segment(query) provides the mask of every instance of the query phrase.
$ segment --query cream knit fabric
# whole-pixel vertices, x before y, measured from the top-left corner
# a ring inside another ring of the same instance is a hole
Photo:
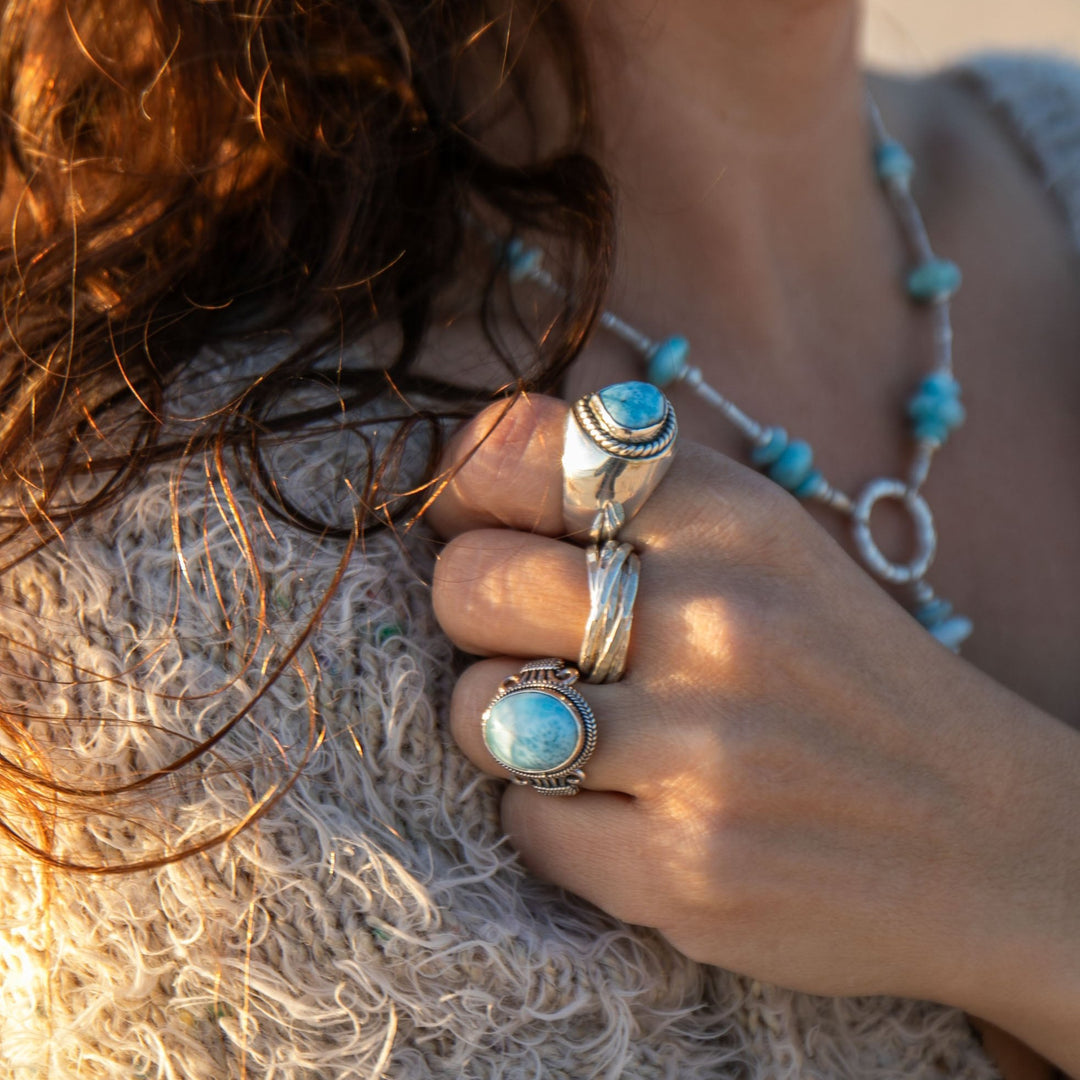
[[[86,786],[129,780],[173,759],[248,708],[213,752],[144,791],[116,795],[96,815],[32,818],[7,799],[3,818],[36,840],[49,834],[69,857],[94,863],[128,860],[227,828],[310,755],[294,787],[254,825],[223,845],[167,867],[118,876],[51,874],[0,839],[0,1079],[336,1080],[667,1078],[990,1078],[995,1075],[959,1013],[930,1004],[880,999],[820,999],[765,986],[686,960],[650,932],[625,925],[523,874],[499,833],[499,784],[483,778],[453,747],[444,725],[454,657],[432,619],[426,582],[434,551],[429,537],[373,535],[347,561],[340,587],[305,646],[293,657],[288,648],[336,574],[345,549],[262,513],[234,462],[220,472],[201,458],[153,468],[140,490],[0,576],[0,699],[51,754],[56,779]],[[994,59],[971,69],[992,98],[1017,108],[1015,123],[1080,222],[1080,78],[1072,69]],[[364,445],[343,433],[281,447],[271,457],[286,493],[313,509],[341,513]],[[197,396],[222,392],[221,359],[207,355]],[[0,751],[32,768],[41,764],[9,734]]]

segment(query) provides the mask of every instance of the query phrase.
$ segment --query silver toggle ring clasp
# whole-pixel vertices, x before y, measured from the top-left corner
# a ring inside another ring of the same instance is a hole
[[[937,540],[931,510],[923,496],[900,480],[880,479],[869,483],[855,501],[852,510],[853,540],[866,565],[881,579],[894,585],[905,585],[921,580],[928,571],[936,552]],[[874,505],[884,499],[896,499],[903,505],[911,517],[915,528],[916,549],[912,560],[906,564],[898,564],[887,559],[873,539],[870,520]]]

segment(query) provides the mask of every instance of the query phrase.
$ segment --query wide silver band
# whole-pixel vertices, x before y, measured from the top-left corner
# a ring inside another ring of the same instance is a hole
[[[588,547],[586,554],[590,600],[590,610],[584,634],[578,666],[584,679],[591,683],[605,683],[619,681],[624,675],[641,563],[630,544],[609,541]]]
[[[614,538],[622,525],[634,515],[656,487],[671,464],[677,433],[674,410],[660,391],[646,384],[626,383],[586,395],[573,405],[567,420],[563,456],[563,508],[567,531],[587,534],[592,543],[603,543]],[[610,407],[614,395],[639,386],[641,397],[653,396],[640,424],[631,427],[621,423]]]

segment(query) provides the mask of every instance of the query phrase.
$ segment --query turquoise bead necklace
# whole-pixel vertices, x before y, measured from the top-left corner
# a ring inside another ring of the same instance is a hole
[[[806,441],[791,438],[782,427],[760,424],[705,380],[701,370],[689,363],[690,343],[678,335],[657,342],[608,310],[601,315],[601,324],[640,355],[652,384],[665,389],[683,383],[722,414],[748,440],[750,461],[800,500],[819,502],[850,518],[854,548],[863,565],[882,582],[908,589],[912,613],[941,643],[956,651],[972,632],[972,620],[954,612],[951,603],[937,596],[925,578],[936,552],[937,536],[932,513],[922,493],[934,455],[965,419],[959,385],[953,373],[950,301],[962,282],[959,267],[934,253],[920,212],[909,190],[915,164],[905,148],[887,133],[876,104],[868,98],[868,113],[873,136],[873,160],[876,173],[900,223],[913,265],[904,282],[910,300],[930,308],[934,319],[933,368],[919,383],[905,408],[915,449],[905,479],[875,478],[854,499],[835,488],[815,466],[813,450]],[[887,499],[896,501],[906,510],[914,525],[915,551],[909,563],[898,563],[888,560],[873,539],[870,516],[876,503]],[[514,239],[503,247],[503,256],[511,281],[532,281],[551,292],[559,292],[559,285],[543,266],[543,253]]]

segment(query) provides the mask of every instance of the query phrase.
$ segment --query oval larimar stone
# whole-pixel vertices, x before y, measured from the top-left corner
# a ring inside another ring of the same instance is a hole
[[[661,424],[666,414],[666,399],[657,387],[645,382],[630,381],[612,385],[600,390],[597,396],[601,405],[617,426],[631,432],[637,432],[654,428]]]
[[[554,772],[569,765],[577,755],[584,741],[584,725],[573,706],[555,693],[538,689],[525,689],[508,694],[494,702],[488,712],[484,728],[484,741],[492,755],[502,764],[512,769],[532,773]]]

